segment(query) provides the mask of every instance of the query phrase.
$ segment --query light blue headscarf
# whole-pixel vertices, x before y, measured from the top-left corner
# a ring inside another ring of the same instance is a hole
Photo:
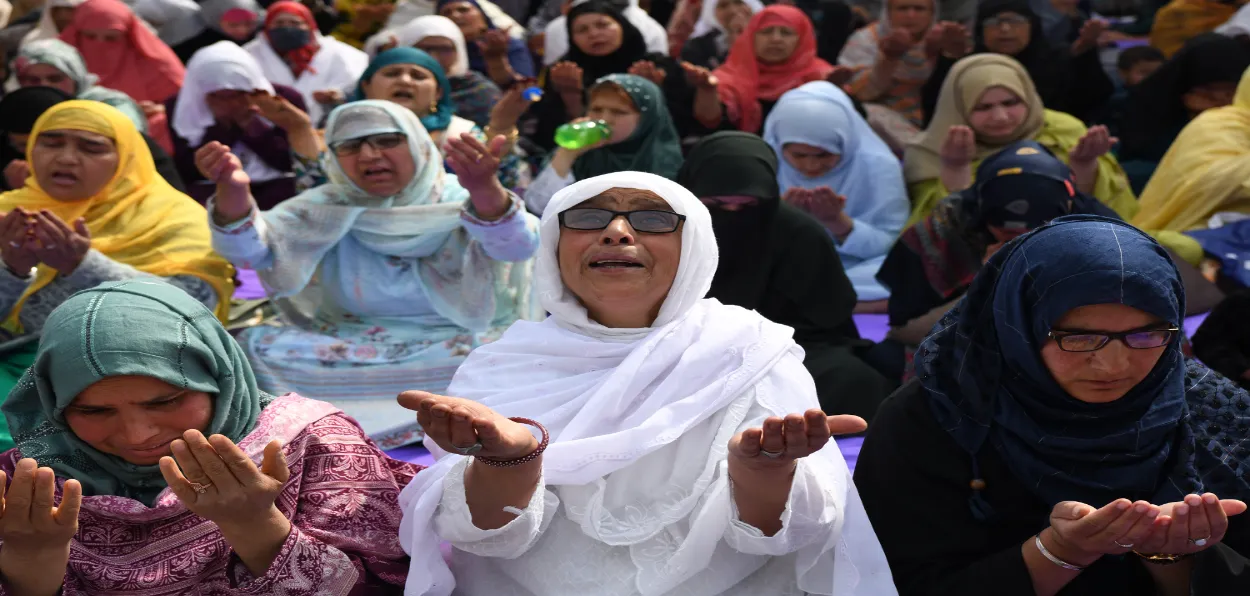
[[[84,60],[78,50],[69,44],[57,39],[43,39],[24,44],[21,48],[16,63],[18,71],[33,65],[45,64],[57,69],[74,81],[76,99],[103,102],[118,109],[130,119],[142,133],[148,133],[148,122],[146,116],[136,102],[128,95],[120,91],[97,86],[98,77],[88,71]]]

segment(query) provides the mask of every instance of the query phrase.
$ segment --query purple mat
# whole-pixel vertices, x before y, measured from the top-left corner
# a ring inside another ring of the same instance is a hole
[[[240,285],[236,288],[233,298],[241,300],[253,300],[265,298],[267,294],[261,285],[259,280],[255,271],[248,269],[237,269],[237,279]]]

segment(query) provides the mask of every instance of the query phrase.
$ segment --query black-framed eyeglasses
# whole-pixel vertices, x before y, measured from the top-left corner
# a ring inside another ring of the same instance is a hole
[[[1168,345],[1180,329],[1174,326],[1160,327],[1156,325],[1117,333],[1107,332],[1098,332],[1054,329],[1048,335],[1055,340],[1060,349],[1067,352],[1093,352],[1101,349],[1113,340],[1118,340],[1128,347],[1134,349],[1153,349]]]
[[[602,230],[618,217],[625,217],[634,231],[649,233],[670,233],[675,231],[687,217],[670,211],[652,210],[619,211],[597,208],[573,208],[560,213],[558,217],[562,227],[573,230],[587,231]]]
[[[376,150],[380,151],[396,147],[407,142],[407,135],[397,132],[386,132],[343,141],[332,144],[331,148],[336,155],[342,157],[358,154],[365,143],[367,143]]]

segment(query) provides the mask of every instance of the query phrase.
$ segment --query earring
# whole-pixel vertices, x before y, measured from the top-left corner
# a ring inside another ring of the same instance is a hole
[[[429,114],[436,114],[438,111],[438,102],[437,98],[432,101],[430,107]]]

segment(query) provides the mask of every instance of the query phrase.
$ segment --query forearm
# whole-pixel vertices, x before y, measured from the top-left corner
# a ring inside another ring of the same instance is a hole
[[[6,596],[54,596],[60,593],[64,582],[70,549],[68,543],[63,551],[43,554],[11,553],[11,549],[6,546],[0,546],[0,576]]]
[[[517,517],[516,513],[505,511],[504,507],[519,510],[524,510],[533,498],[540,479],[542,457],[514,467],[492,467],[474,459],[465,472],[465,496],[475,527],[485,530],[493,530],[501,528]]]
[[[1031,537],[1022,544],[1022,555],[1031,580],[1036,596],[1054,596],[1079,575],[1080,571],[1065,569],[1046,558],[1037,547],[1035,538]],[[1057,544],[1053,537],[1053,530],[1047,528],[1041,534],[1041,538],[1048,551],[1066,562],[1077,564],[1077,562],[1064,559],[1062,554],[1057,551]]]
[[[764,471],[751,469],[741,464],[735,458],[730,458],[728,465],[729,475],[732,482],[732,497],[737,507],[741,521],[758,529],[766,536],[773,536],[782,529],[782,515],[788,501],[797,463],[793,462],[788,466],[775,470]]]
[[[566,115],[568,119],[573,119],[581,117],[584,111],[582,92],[580,90],[575,92],[560,92],[560,96],[565,107]]]
[[[1194,563],[1194,557],[1187,557],[1174,564],[1168,565],[1153,564],[1143,561],[1143,565],[1150,574],[1157,589],[1158,596],[1189,596],[1191,592],[1191,580]]]
[[[972,170],[970,164],[964,164],[961,166],[955,166],[942,163],[939,179],[942,184],[949,193],[959,192],[970,187],[972,183]]]
[[[900,64],[898,59],[881,57],[873,66],[868,75],[867,85],[863,93],[864,97],[859,97],[863,101],[870,101],[883,95],[893,86],[894,76]]]
[[[218,184],[210,213],[212,223],[218,226],[227,226],[242,220],[252,213],[255,206],[255,201],[250,191],[250,187],[240,190],[226,185]],[[227,199],[223,205],[222,197]]]
[[[497,85],[503,87],[511,83],[515,75],[510,63],[506,54],[486,59],[488,77]]]
[[[227,524],[217,524],[224,538],[251,574],[258,577],[265,575],[286,541],[292,529],[290,521],[274,506],[266,518],[258,523],[250,523],[237,527]]]
[[[1096,159],[1088,164],[1070,164],[1076,188],[1081,192],[1092,196],[1098,179],[1098,163]],[[954,193],[957,190],[947,186]]]
[[[562,148],[558,148],[549,163],[549,165],[559,177],[563,178],[569,176],[572,167],[577,158],[581,156],[584,152]]]
[[[723,117],[723,107],[715,88],[705,88],[701,87],[695,91],[693,107],[693,113],[697,121],[706,128],[713,129],[721,124]]]
[[[958,303],[958,299],[940,306],[919,317],[912,319],[904,325],[891,328],[887,333],[886,337],[906,345],[915,346],[920,344],[938,321]]]
[[[316,159],[325,149],[324,143],[312,125],[308,124],[309,125],[287,131],[287,139],[289,143],[290,150],[296,154],[306,159]]]

